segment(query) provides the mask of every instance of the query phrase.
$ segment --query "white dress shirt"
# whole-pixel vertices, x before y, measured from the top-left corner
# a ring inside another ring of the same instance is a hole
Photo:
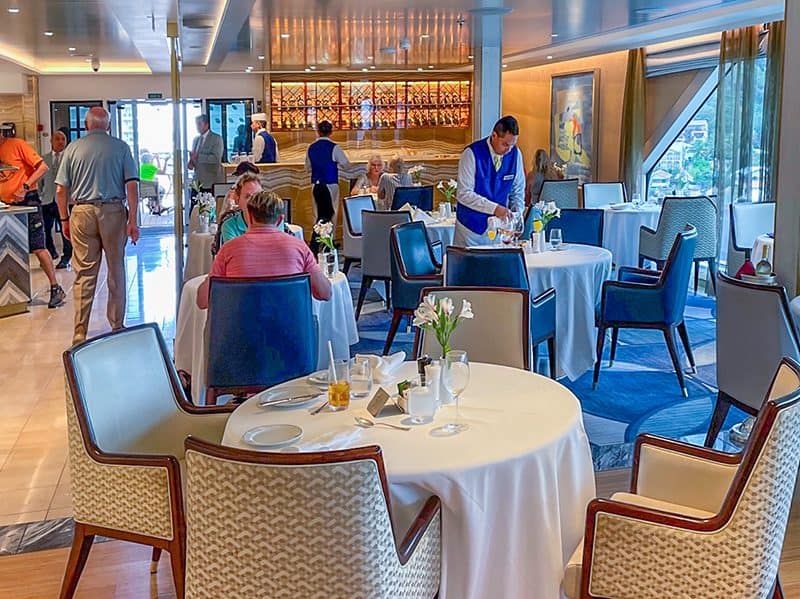
[[[460,158],[458,168],[458,176],[457,199],[458,203],[462,204],[478,212],[489,214],[493,214],[498,203],[475,192],[475,156],[471,148],[466,148]],[[509,198],[508,209],[518,213],[524,209],[525,175],[522,153],[517,147],[517,159],[516,170]],[[486,140],[493,163],[496,157],[500,157],[494,152],[488,137]]]

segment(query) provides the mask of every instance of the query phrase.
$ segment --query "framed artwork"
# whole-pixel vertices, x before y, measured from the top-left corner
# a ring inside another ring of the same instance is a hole
[[[553,75],[551,79],[551,123],[550,148],[551,158],[560,163],[566,164],[566,178],[579,178],[581,184],[595,179],[597,158],[596,154],[597,126],[594,112],[597,87],[599,83],[599,70]]]

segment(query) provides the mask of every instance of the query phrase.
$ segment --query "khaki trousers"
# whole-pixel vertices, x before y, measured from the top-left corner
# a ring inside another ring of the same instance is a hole
[[[108,271],[107,278],[108,292],[107,317],[113,331],[122,328],[124,323],[126,299],[126,282],[124,256],[127,234],[127,209],[123,203],[111,203],[98,206],[90,205],[76,205],[70,214],[70,228],[73,247],[72,266],[76,276],[74,283],[75,317],[73,343],[81,342],[86,339],[103,251],[106,257]]]

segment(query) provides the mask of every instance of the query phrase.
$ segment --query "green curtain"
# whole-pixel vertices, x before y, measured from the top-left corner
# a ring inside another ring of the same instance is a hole
[[[767,24],[768,38],[761,140],[761,171],[762,201],[775,201],[776,197],[778,151],[780,124],[780,110],[782,93],[783,69],[783,59],[785,36],[785,27],[783,21]]]
[[[643,151],[645,140],[645,83],[646,69],[644,48],[629,50],[624,93],[619,164],[619,179],[624,182],[629,195],[635,192],[642,193],[642,177]]]

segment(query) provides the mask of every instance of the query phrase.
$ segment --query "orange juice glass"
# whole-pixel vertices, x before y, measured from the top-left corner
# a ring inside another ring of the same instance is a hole
[[[349,407],[350,399],[350,377],[349,360],[337,360],[329,367],[328,374],[328,398],[331,409],[335,411],[344,410]]]

